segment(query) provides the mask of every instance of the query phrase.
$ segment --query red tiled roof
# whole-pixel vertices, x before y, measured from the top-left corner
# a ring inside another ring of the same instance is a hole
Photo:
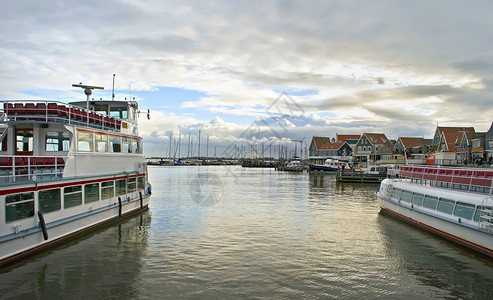
[[[384,135],[386,134],[374,133],[364,133],[363,135],[367,137],[373,145],[383,145],[389,139]]]
[[[472,127],[438,127],[438,129],[440,133],[445,139],[446,144],[449,151],[456,152],[457,150],[455,145],[460,142],[465,131],[468,140],[470,141],[472,137],[475,133],[475,129]]]
[[[348,139],[359,140],[360,136],[361,135],[342,135],[336,134],[337,140],[339,142],[344,142],[348,140]]]
[[[404,147],[405,148],[409,148],[419,146],[423,144],[423,138],[407,137],[401,137],[398,139],[400,139]]]
[[[324,144],[332,142],[330,141],[332,140],[328,137],[313,137],[312,139],[315,143],[315,145],[317,149],[321,149],[321,148]]]
[[[332,150],[336,149],[336,150],[340,148],[346,142],[335,142],[333,143],[327,143],[321,146],[322,147],[317,149],[321,150]]]

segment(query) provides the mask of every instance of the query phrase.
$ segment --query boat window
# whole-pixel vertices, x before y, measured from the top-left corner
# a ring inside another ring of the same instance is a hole
[[[95,140],[96,152],[108,152],[108,136],[101,134],[95,134]]]
[[[126,138],[122,138],[122,152],[125,153],[131,153],[130,139]]]
[[[84,203],[96,202],[99,201],[99,183],[94,183],[92,184],[86,184],[84,187]]]
[[[128,117],[127,111],[127,107],[110,107],[110,116],[113,117],[123,119],[127,119]]]
[[[121,138],[119,137],[111,136],[110,139],[110,152],[121,152]]]
[[[480,217],[481,213],[481,209],[478,205],[478,207],[476,207],[476,210],[474,216],[474,220],[475,222],[479,222]]]
[[[119,179],[121,180],[116,180],[116,195],[122,195],[126,194],[126,179]]]
[[[135,120],[135,114],[136,116],[135,111],[135,109],[132,107],[130,110],[129,119],[131,120]]]
[[[145,189],[145,177],[143,176],[137,178],[138,189],[143,190],[141,189]]]
[[[400,199],[401,194],[402,190],[398,189],[393,189],[392,193],[392,197],[396,199]]]
[[[7,195],[5,199],[5,222],[11,222],[35,216],[34,215],[34,192],[29,192],[27,193],[22,193],[10,195]]]
[[[107,105],[95,105],[94,109],[96,113],[100,114],[107,115],[107,111],[108,107]]]
[[[135,140],[132,140],[132,153],[139,153],[138,144],[139,143]]]
[[[8,139],[8,133],[5,133],[1,142],[1,146],[0,151],[4,152],[8,150],[8,141],[7,143]]]
[[[424,195],[419,193],[414,193],[412,197],[412,204],[422,206],[423,200]]]
[[[79,184],[79,186],[75,186],[67,187],[64,188],[64,208],[67,208],[79,205],[83,204],[82,203],[82,188]]]
[[[128,178],[127,185],[127,191],[130,192],[135,192],[137,189],[136,180],[135,176],[134,178]]]
[[[79,130],[78,135],[78,151],[87,152],[92,152],[93,150],[93,134],[88,132],[80,132]]]
[[[141,154],[143,153],[142,142],[143,141],[138,141],[137,144],[137,153]]]
[[[402,191],[401,200],[405,202],[410,202],[412,195],[412,193],[408,191]]]
[[[450,214],[452,214],[455,205],[455,201],[441,198],[439,199],[437,210],[443,212]]]
[[[475,207],[475,205],[461,202],[457,202],[454,212],[454,215],[462,218],[470,220],[473,218]]]
[[[68,132],[46,132],[45,137],[45,147],[46,151],[69,151],[70,145],[70,133]]]
[[[107,182],[102,182],[101,191],[102,200],[103,199],[109,199],[114,197],[114,181],[105,181]]]
[[[32,152],[34,147],[33,132],[33,130],[17,130],[16,133],[16,148],[18,152]]]
[[[430,209],[436,210],[437,205],[438,201],[438,198],[433,196],[427,195],[426,195],[424,199],[423,206]]]
[[[60,189],[56,188],[58,189],[43,190],[38,192],[38,201],[39,209],[40,209],[42,213],[48,213],[54,211],[60,210],[61,208],[61,202]]]

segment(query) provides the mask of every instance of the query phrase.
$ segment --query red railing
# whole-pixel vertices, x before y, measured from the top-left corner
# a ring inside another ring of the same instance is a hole
[[[41,179],[46,178],[52,179],[61,177],[65,166],[65,158],[57,156],[0,156],[0,182],[11,182]]]
[[[403,178],[407,178],[452,184],[466,185],[472,187],[492,188],[493,184],[493,170],[457,168],[445,168],[429,167],[407,166],[401,166],[400,169],[399,176]],[[471,191],[471,188],[467,189]]]
[[[3,122],[14,121],[56,122],[57,123],[64,123],[99,128],[109,130],[120,130],[122,122],[120,119],[115,118],[93,112],[80,107],[54,102],[33,102],[3,101],[3,111],[4,115]]]

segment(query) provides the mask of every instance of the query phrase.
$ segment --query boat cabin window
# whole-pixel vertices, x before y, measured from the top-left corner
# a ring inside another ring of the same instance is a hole
[[[96,152],[108,152],[108,136],[100,134],[95,134],[95,140]]]
[[[130,192],[135,192],[137,189],[136,180],[135,176],[134,178],[128,178],[127,185],[127,191]]]
[[[40,209],[42,213],[47,213],[59,210],[61,209],[61,202],[60,189],[56,188],[58,189],[43,190],[38,192],[38,201],[39,209]]]
[[[122,195],[126,194],[126,179],[119,179],[121,180],[116,180],[116,195]]]
[[[436,210],[437,205],[438,201],[438,198],[433,196],[427,195],[426,195],[424,199],[423,206],[430,209]]]
[[[19,129],[16,132],[16,146],[17,152],[32,152],[34,148],[33,131],[32,129],[27,130],[23,130]]]
[[[82,189],[80,185],[79,186],[75,186],[67,187],[64,188],[64,208],[67,208],[79,205],[83,204],[82,203]]]
[[[111,136],[110,139],[110,152],[121,152],[121,138],[119,137]]]
[[[123,119],[127,119],[128,117],[128,108],[126,107],[110,107],[110,117],[113,117]]]
[[[398,189],[393,189],[392,194],[392,198],[396,199],[400,199],[401,194],[402,190]]]
[[[479,206],[478,208],[477,206],[476,211],[474,215],[474,220],[475,222],[479,222],[480,217],[481,213],[481,210]]]
[[[439,199],[437,210],[445,213],[452,214],[454,209],[455,203],[455,201],[441,198]]]
[[[99,201],[99,191],[100,191],[99,187],[99,183],[95,183],[91,184],[85,184],[84,189],[84,203],[96,202]]]
[[[78,134],[78,151],[85,152],[92,152],[93,150],[93,133],[87,132],[83,132],[79,131]]]
[[[408,191],[402,191],[401,200],[405,202],[409,202],[411,201],[412,193]]]
[[[10,195],[7,195],[5,199],[5,222],[7,223],[27,218],[34,216],[34,192],[29,192],[27,193],[22,193]]]
[[[95,112],[101,114],[105,115],[105,117],[108,113],[108,106],[106,105],[95,105],[94,108]]]
[[[105,181],[107,182],[102,182],[101,191],[101,195],[102,199],[109,199],[114,197],[114,181]]]
[[[454,216],[456,216],[460,217],[464,219],[472,220],[474,213],[475,209],[475,205],[461,202],[457,202],[454,212]]]
[[[423,200],[424,195],[419,193],[414,193],[412,197],[412,204],[420,206],[422,206]]]
[[[4,136],[3,134],[3,139],[1,140],[0,151],[4,152],[8,150],[8,141],[7,143],[8,139],[6,131]]]
[[[129,119],[133,121],[135,120],[136,113],[135,112],[135,108],[131,107],[130,110]]]
[[[68,132],[46,132],[45,137],[45,147],[46,151],[69,151],[70,145],[70,133]]]
[[[131,153],[131,140],[127,138],[122,138],[122,152],[125,153]]]
[[[143,176],[137,178],[138,189],[144,189],[145,187],[145,177]]]

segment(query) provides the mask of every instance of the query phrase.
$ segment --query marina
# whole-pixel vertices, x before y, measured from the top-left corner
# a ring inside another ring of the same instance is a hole
[[[114,297],[125,298],[256,298],[319,298],[414,299],[418,298],[475,299],[492,298],[493,266],[491,259],[415,227],[382,214],[375,195],[379,185],[337,183],[333,175],[326,175],[322,184],[311,182],[309,173],[278,172],[269,168],[243,168],[239,166],[211,166],[161,167],[151,166],[148,177],[154,188],[148,211],[119,224],[105,228],[39,255],[23,263],[2,270],[0,292],[6,298],[58,296],[89,299]],[[200,191],[192,187],[197,183],[210,183],[208,188]],[[213,204],[201,200],[215,194]]]

